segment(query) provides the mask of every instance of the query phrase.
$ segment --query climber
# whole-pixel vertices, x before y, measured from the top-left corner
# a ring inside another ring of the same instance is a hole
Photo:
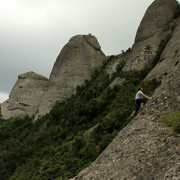
[[[131,118],[134,118],[134,116],[138,111],[140,107],[141,104],[141,108],[142,108],[147,98],[148,99],[152,99],[152,97],[149,97],[142,92],[143,88],[141,86],[140,88],[139,86],[138,91],[136,94],[135,99],[136,103],[136,107],[132,114],[131,113]]]

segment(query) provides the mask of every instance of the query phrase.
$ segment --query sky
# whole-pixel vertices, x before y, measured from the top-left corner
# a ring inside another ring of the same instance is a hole
[[[122,50],[126,50],[133,45],[137,29],[148,7],[154,0],[0,0],[0,83],[0,103],[6,100],[13,87],[18,79],[18,75],[31,71],[33,71],[48,78],[50,74],[57,57],[64,45],[68,42],[70,38],[78,34],[88,34],[90,33],[96,37],[101,46],[102,51],[107,55],[115,55],[121,53]]]

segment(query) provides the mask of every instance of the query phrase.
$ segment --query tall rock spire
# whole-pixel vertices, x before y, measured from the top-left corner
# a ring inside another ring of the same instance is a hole
[[[171,33],[172,27],[172,23],[174,19],[174,14],[176,11],[178,4],[176,0],[155,0],[149,7],[146,12],[141,22],[136,35],[135,40],[129,60],[125,66],[123,70],[142,69],[145,65],[150,66],[158,48],[159,44],[161,40],[162,39],[166,38],[167,35]]]
[[[2,115],[5,119],[16,116],[32,115],[36,113],[38,118],[38,115],[43,115],[49,112],[53,106],[57,101],[62,101],[66,99],[76,92],[76,87],[82,84],[86,79],[90,79],[92,73],[95,67],[102,65],[102,63],[106,58],[105,54],[101,50],[101,48],[95,36],[89,35],[78,35],[71,38],[70,40],[64,47],[57,58],[51,73],[49,80],[46,78],[33,72],[26,73],[19,76],[18,80],[13,88],[8,100],[4,102],[1,106],[1,111]]]
[[[56,101],[61,101],[66,99],[76,92],[76,87],[84,82],[84,80],[89,79],[92,72],[93,72],[94,68],[100,66],[106,57],[102,51],[100,46],[97,40],[94,36],[90,35],[78,35],[71,38],[70,40],[64,47],[57,58],[51,73],[50,76],[47,89],[42,98],[40,105],[38,114],[42,115],[50,111]]]

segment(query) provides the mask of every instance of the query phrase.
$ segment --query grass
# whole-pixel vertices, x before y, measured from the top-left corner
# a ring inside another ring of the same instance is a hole
[[[173,131],[180,134],[180,112],[174,112],[163,116],[161,120],[161,122],[165,124],[170,127],[172,127]]]

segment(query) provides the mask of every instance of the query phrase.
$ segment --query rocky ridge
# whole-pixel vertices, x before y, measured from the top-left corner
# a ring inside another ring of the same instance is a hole
[[[171,36],[174,30],[177,31],[175,27],[179,24],[178,20],[174,20],[174,15],[177,10],[177,4],[176,0],[156,0],[149,6],[138,28],[135,39],[134,44],[131,50],[129,50],[128,54],[124,57],[123,58],[127,61],[123,69],[123,71],[139,70],[146,66],[150,68],[153,66],[153,61],[157,53],[160,44],[162,40],[165,40]],[[163,72],[164,68],[165,68],[167,72],[169,68],[168,68],[171,62],[167,64],[165,62],[167,61],[164,61],[163,66],[163,68],[152,68],[155,70],[147,76],[149,78],[155,77],[160,78],[163,76],[162,70]],[[110,76],[115,70],[119,62],[122,60],[122,57],[119,57],[118,61],[117,61],[109,67],[108,71],[107,71]],[[112,85],[116,84],[120,84],[124,81],[120,78],[116,78],[112,84]],[[176,37],[174,34],[173,39],[177,38],[177,34]],[[161,62],[165,59],[163,58],[162,57]],[[162,71],[159,74],[158,71]]]

